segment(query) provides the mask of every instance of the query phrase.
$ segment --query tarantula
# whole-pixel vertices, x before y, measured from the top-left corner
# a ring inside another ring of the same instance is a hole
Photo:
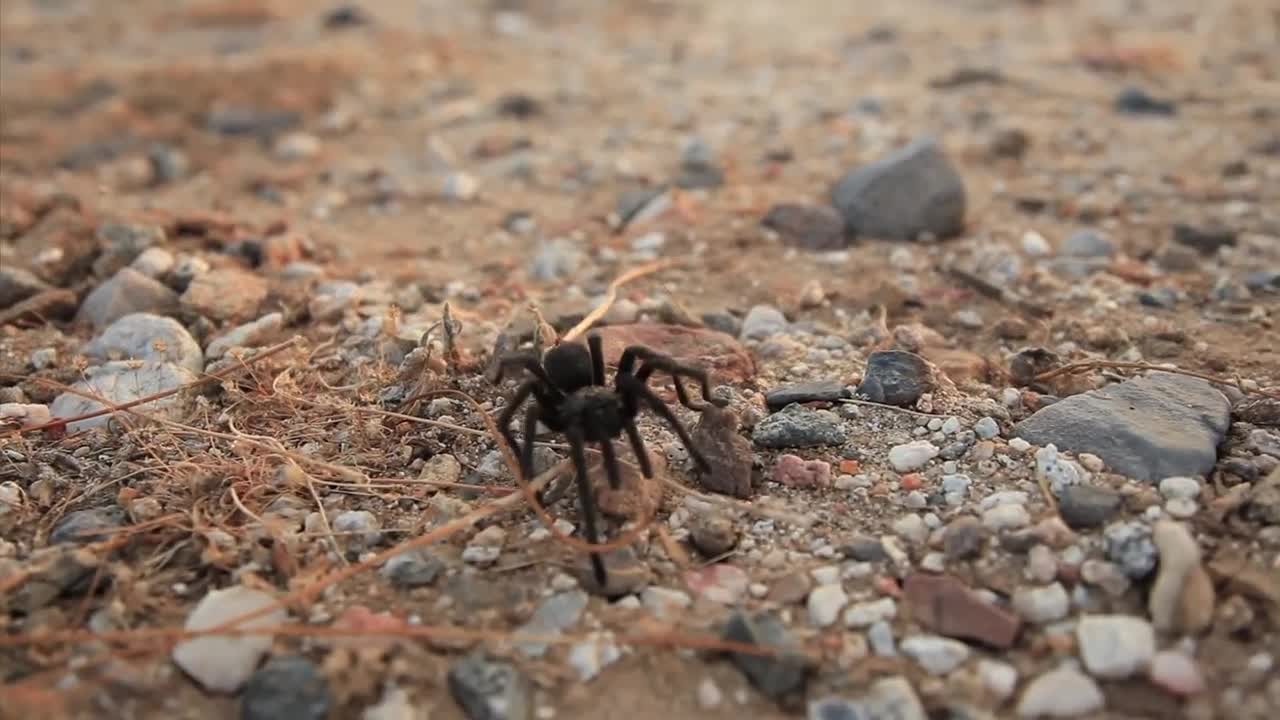
[[[498,358],[498,377],[499,382],[508,368],[525,369],[532,377],[519,385],[497,422],[510,447],[519,457],[522,472],[526,478],[532,477],[533,439],[538,422],[567,438],[575,468],[586,537],[591,544],[598,544],[597,517],[584,449],[586,443],[598,444],[611,488],[618,489],[622,481],[612,440],[626,433],[644,478],[652,478],[652,465],[634,420],[645,405],[673,428],[699,468],[707,473],[711,468],[676,415],[647,385],[649,377],[660,371],[671,375],[679,402],[694,410],[703,410],[707,404],[693,402],[681,383],[681,376],[699,381],[704,402],[723,407],[727,401],[712,397],[707,372],[640,345],[626,347],[616,369],[613,387],[607,386],[601,336],[592,333],[586,347],[578,343],[562,343],[548,350],[542,358],[529,351],[510,352]],[[536,401],[525,412],[523,429],[524,443],[519,444],[509,428],[514,416],[531,395]],[[606,586],[607,574],[600,553],[590,553],[593,573],[599,586]]]

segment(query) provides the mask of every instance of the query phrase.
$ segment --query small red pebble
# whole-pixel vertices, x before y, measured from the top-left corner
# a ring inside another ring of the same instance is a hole
[[[887,576],[881,576],[876,578],[874,585],[877,591],[884,595],[898,598],[902,596],[902,591],[895,578]]]
[[[924,476],[918,473],[910,473],[901,477],[900,483],[903,490],[918,490],[924,486]]]
[[[843,474],[854,475],[859,473],[861,468],[859,461],[851,459],[841,460],[839,464],[839,471]]]

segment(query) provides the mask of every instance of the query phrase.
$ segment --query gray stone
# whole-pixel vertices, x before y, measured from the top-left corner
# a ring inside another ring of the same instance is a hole
[[[575,625],[581,617],[589,601],[589,596],[584,591],[577,590],[555,594],[544,601],[535,612],[532,618],[518,629],[516,633],[540,636],[548,636],[557,635]],[[540,657],[546,653],[548,647],[546,643],[533,642],[520,644],[519,649],[524,653],[532,657]]]
[[[206,353],[210,360],[221,358],[227,351],[235,347],[252,347],[262,342],[265,338],[278,331],[284,324],[283,314],[279,312],[272,312],[258,319],[235,328],[209,342]]]
[[[158,315],[166,315],[178,309],[178,296],[171,288],[129,267],[119,270],[114,276],[91,291],[82,303],[77,315],[77,321],[90,323],[95,329],[101,330],[123,317],[135,313],[150,313]]]
[[[1090,229],[1083,229],[1075,232],[1064,241],[1060,250],[1063,255],[1078,257],[1111,257],[1115,252],[1115,245],[1106,235],[1098,231]]]
[[[756,445],[763,448],[801,448],[843,444],[848,436],[838,418],[828,413],[819,412],[800,405],[789,405],[781,411],[767,417],[759,422],[753,430],[752,437]]]
[[[773,206],[762,220],[762,225],[777,233],[783,244],[812,251],[829,251],[844,248],[847,244],[844,234],[844,221],[842,216],[831,207],[812,205],[783,203]]]
[[[394,585],[403,588],[412,588],[431,585],[445,568],[445,563],[425,548],[394,555],[382,567],[381,574]]]
[[[1119,566],[1127,577],[1134,580],[1139,580],[1149,575],[1155,568],[1158,557],[1158,552],[1152,536],[1151,528],[1140,522],[1133,521],[1112,524],[1104,530],[1104,547],[1107,558]]]
[[[1015,590],[1011,600],[1011,607],[1020,616],[1031,623],[1044,624],[1058,621],[1066,617],[1070,609],[1070,598],[1065,588],[1059,582],[1041,587],[1022,587]]]
[[[960,641],[935,635],[915,635],[904,638],[900,645],[903,652],[911,657],[931,675],[946,675],[964,663],[970,656],[969,646]]]
[[[982,418],[976,422],[973,429],[979,439],[992,439],[999,435],[1000,429],[998,422],[995,419],[988,416]]]
[[[549,282],[572,276],[577,270],[581,262],[581,254],[576,245],[566,238],[558,238],[542,245],[535,254],[531,262],[529,271],[534,280],[542,282]]]
[[[926,137],[916,141],[880,160],[849,172],[831,190],[832,203],[843,215],[847,230],[852,234],[890,240],[913,240],[926,233],[941,239],[957,235],[963,230],[967,199],[963,179],[934,139]]]
[[[270,660],[250,678],[244,689],[241,704],[241,720],[324,720],[328,715],[332,702],[332,696],[325,676],[308,657],[288,656]]]
[[[758,690],[777,702],[802,691],[807,682],[810,669],[803,655],[798,652],[799,647],[790,636],[784,624],[774,614],[762,613],[751,617],[738,611],[730,619],[723,634],[723,639],[729,642],[741,643],[772,648],[779,652],[772,656],[730,652],[730,656],[734,664]]]
[[[126,518],[124,510],[116,505],[76,511],[66,514],[59,520],[50,533],[49,544],[57,544],[69,542],[92,542],[106,538],[109,532],[122,526]]]
[[[882,403],[903,407],[914,405],[921,395],[933,389],[935,381],[929,364],[920,356],[904,351],[893,350],[873,353],[869,356],[862,381],[857,390],[858,394],[864,396],[873,402]]]
[[[113,405],[120,405],[179,387],[194,381],[197,377],[186,368],[168,363],[147,363],[139,365],[128,361],[114,361],[86,371],[87,378],[72,386],[76,392],[101,397]],[[68,391],[58,396],[50,405],[51,414],[56,418],[68,419],[106,409],[102,403]],[[137,406],[138,411],[151,416],[176,420],[181,419],[189,409],[191,400],[184,391]],[[68,423],[68,432],[76,432],[106,425],[114,415],[109,414],[89,419]],[[143,422],[140,417],[121,410],[120,415],[128,417],[130,422]]]
[[[512,664],[489,659],[479,651],[475,651],[456,662],[448,672],[447,683],[450,692],[469,720],[531,720],[533,716],[533,684]]]
[[[856,699],[847,699],[836,697],[823,698],[810,702],[807,711],[807,720],[925,720],[929,717],[909,681],[903,677],[893,676],[876,681],[866,694]]]
[[[1090,528],[1105,525],[1119,510],[1123,501],[1118,493],[1110,489],[1084,484],[1066,486],[1059,496],[1059,511],[1064,521],[1072,528]]]
[[[768,305],[756,305],[751,308],[743,320],[739,335],[740,339],[764,339],[785,332],[789,324],[784,314],[776,308]]]
[[[100,277],[110,276],[130,264],[146,249],[163,245],[167,240],[165,230],[162,226],[106,222],[97,228],[96,235],[103,251],[94,262],[94,272]]]
[[[1144,618],[1122,615],[1086,615],[1077,622],[1076,635],[1081,657],[1087,670],[1096,677],[1113,679],[1130,677],[1146,669],[1156,652],[1156,637],[1153,625]]]
[[[1224,437],[1230,424],[1230,406],[1225,396],[1205,380],[1166,373],[1158,373],[1063,399],[1038,411],[1015,427],[1016,436],[1038,445],[1053,444],[1063,451],[1097,454],[1113,472],[1150,482],[1171,476],[1202,476],[1211,471],[1217,460],[1217,447]]]
[[[116,360],[137,360],[155,362],[166,362],[183,367],[195,373],[201,373],[204,369],[204,356],[198,344],[187,330],[178,322],[172,318],[146,313],[133,313],[120,318],[114,322],[81,350],[83,355],[100,362]]]

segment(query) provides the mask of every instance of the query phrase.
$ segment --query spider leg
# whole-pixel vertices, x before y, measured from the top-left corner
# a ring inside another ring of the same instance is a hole
[[[534,406],[529,406],[526,411],[523,428],[524,444],[520,453],[520,464],[522,474],[527,482],[532,481],[534,475],[533,460],[534,439],[538,417],[538,409]]]
[[[644,382],[656,371],[661,371],[671,374],[678,397],[683,405],[699,411],[704,406],[691,403],[680,381],[680,377],[687,377],[699,382],[702,397],[706,402],[721,407],[725,405],[726,401],[712,398],[709,375],[705,369],[682,363],[668,355],[663,354],[641,345],[634,345],[626,347],[619,362],[618,374],[632,374],[637,361],[641,362],[639,369],[634,371],[634,376]]]
[[[524,369],[544,384],[547,388],[555,388],[554,384],[543,367],[537,354],[529,351],[517,351],[500,356],[497,360],[496,382],[500,382],[509,369]]]
[[[511,449],[518,455],[522,454],[522,449],[512,433],[509,426],[516,413],[534,391],[536,387],[536,381],[530,380],[520,385],[502,411],[497,421],[498,427]],[[532,435],[528,430],[528,425],[526,421],[526,440],[531,452],[532,442]]]
[[[588,345],[592,362],[593,384],[599,386],[605,385],[605,365],[602,339],[598,334],[594,333],[588,336]]]
[[[700,411],[708,406],[704,403],[694,403],[688,395],[681,381],[681,376],[672,372],[672,381],[678,400],[685,406],[691,409]],[[646,363],[645,362],[635,374],[635,378],[646,384],[649,378],[657,368],[653,365]]]
[[[614,490],[618,490],[621,486],[621,480],[620,471],[616,454],[611,440],[606,439],[600,443],[600,447],[602,454],[602,461],[606,471],[610,487]]]
[[[633,419],[628,419],[624,421],[624,428],[627,434],[641,471],[642,475],[646,478],[651,478],[653,474],[651,461],[642,439],[636,426]]]
[[[711,468],[710,464],[696,446],[688,431],[670,408],[647,386],[633,377],[625,383],[623,392],[628,395],[632,394],[649,405],[651,409],[666,421],[677,434],[700,470],[704,472],[710,472]]]
[[[569,441],[571,454],[577,474],[580,501],[585,533],[589,543],[598,544],[597,518],[585,454],[583,432],[572,423],[565,433]],[[601,555],[593,551],[590,555],[595,580],[602,587],[607,586],[607,573]]]

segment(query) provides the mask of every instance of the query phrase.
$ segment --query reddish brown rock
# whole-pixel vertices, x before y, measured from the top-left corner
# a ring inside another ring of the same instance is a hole
[[[957,578],[945,575],[936,576],[916,572],[907,578],[904,588],[905,603],[907,610],[913,618],[939,634],[955,638],[978,641],[997,648],[1010,648],[1016,640],[1021,624],[1019,616],[984,601]]]
[[[708,490],[741,498],[749,498],[752,493],[752,467],[754,455],[750,441],[738,434],[740,422],[737,416],[730,410],[712,406],[702,411],[700,418],[690,432],[694,443],[707,459],[712,469],[709,473],[698,472],[697,476],[700,484]]]
[[[181,297],[183,306],[215,321],[243,322],[254,318],[268,291],[265,281],[253,273],[240,269],[228,267],[209,271],[195,277]]]
[[[588,455],[588,471],[592,481],[597,503],[601,511],[608,516],[623,520],[639,520],[652,516],[662,501],[665,490],[662,478],[666,470],[666,453],[655,452],[651,449],[649,453],[655,477],[648,479],[644,478],[637,465],[620,457],[618,462],[621,485],[616,491],[610,486],[601,455],[596,450]],[[615,450],[621,452],[619,444],[615,442]]]
[[[831,468],[828,462],[820,460],[807,460],[792,454],[785,454],[780,457],[774,471],[774,481],[789,487],[800,487],[804,488],[827,487],[831,486]]]
[[[607,363],[615,367],[625,349],[629,345],[644,345],[656,351],[670,355],[681,362],[704,368],[710,373],[714,384],[740,384],[754,377],[756,370],[754,361],[749,352],[738,341],[728,334],[704,328],[694,328],[675,325],[639,323],[629,325],[607,326],[596,330],[602,338]]]

